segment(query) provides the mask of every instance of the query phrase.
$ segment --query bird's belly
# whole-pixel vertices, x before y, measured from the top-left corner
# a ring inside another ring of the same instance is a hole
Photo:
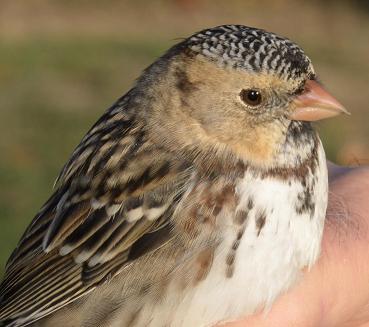
[[[297,281],[303,269],[312,267],[319,255],[328,195],[327,172],[323,150],[321,148],[316,171],[309,174],[302,182],[297,179],[285,180],[269,177],[257,177],[251,174],[246,174],[236,187],[237,205],[233,211],[222,211],[217,221],[220,240],[213,255],[209,269],[205,269],[200,281],[193,282],[186,274],[194,274],[188,267],[178,268],[173,273],[164,295],[159,299],[154,296],[141,309],[132,326],[162,327],[166,326],[177,327],[194,326],[199,327],[212,326],[218,322],[231,321],[259,310],[268,310],[277,296],[286,291]],[[123,326],[119,324],[113,326]]]
[[[203,279],[194,285],[190,284],[183,288],[183,282],[187,278],[179,268],[175,274],[163,298],[159,301],[152,300],[150,305],[145,305],[135,326],[161,327],[166,326],[180,327],[189,326],[212,326],[217,322],[233,320],[252,313],[260,309],[268,309],[278,295],[287,290],[298,278],[303,268],[311,266],[316,260],[319,253],[327,200],[327,187],[324,175],[319,184],[311,189],[311,205],[309,210],[299,210],[299,194],[303,188],[299,182],[290,183],[271,179],[254,181],[250,184],[247,175],[238,186],[239,202],[235,213],[224,212],[221,241],[217,247],[210,268]],[[244,218],[234,223],[236,213],[244,210]],[[321,175],[326,173],[322,168]]]

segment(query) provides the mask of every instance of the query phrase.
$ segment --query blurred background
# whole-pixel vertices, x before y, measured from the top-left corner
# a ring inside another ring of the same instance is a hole
[[[355,165],[369,163],[369,0],[358,1],[238,0],[223,1],[215,0],[160,0],[156,1],[132,0],[121,1],[113,0],[49,0],[0,0],[0,276],[8,256],[31,219],[51,193],[53,183],[60,169],[85,132],[113,101],[127,91],[142,70],[169,47],[180,39],[204,28],[227,23],[243,24],[266,29],[288,37],[303,47],[314,63],[315,68],[324,84],[351,112],[351,116],[340,117],[317,125],[323,140],[329,159],[344,164]]]

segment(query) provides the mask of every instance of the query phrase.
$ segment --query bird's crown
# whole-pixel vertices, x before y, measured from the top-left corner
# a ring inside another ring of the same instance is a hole
[[[314,74],[310,59],[308,58],[300,47],[288,39],[260,29],[239,25],[223,25],[201,31],[193,35],[184,41],[181,45],[190,50],[195,54],[199,54],[204,56],[225,66],[229,66],[236,68],[246,69],[250,71],[271,73],[276,74],[280,77],[287,80],[293,78]]]

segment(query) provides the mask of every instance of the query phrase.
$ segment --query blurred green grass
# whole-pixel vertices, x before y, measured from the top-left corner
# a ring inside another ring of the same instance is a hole
[[[367,159],[369,134],[368,121],[369,50],[367,40],[369,23],[358,12],[347,8],[330,10],[331,20],[327,22],[319,17],[324,9],[316,8],[318,1],[311,8],[298,6],[292,0],[290,23],[281,13],[289,4],[288,0],[279,1],[280,6],[264,7],[271,1],[254,2],[230,1],[233,5],[227,7],[223,1],[179,1],[137,2],[108,0],[103,6],[100,2],[68,1],[34,1],[35,7],[24,1],[22,6],[13,1],[0,1],[0,26],[7,27],[0,30],[0,274],[7,258],[24,230],[38,210],[51,194],[53,182],[62,166],[87,130],[113,101],[127,91],[143,69],[175,42],[174,38],[188,35],[202,28],[230,22],[258,26],[286,35],[299,42],[312,59],[316,69],[330,89],[354,114],[351,118],[343,117],[317,124],[329,159],[345,163],[348,159],[342,153],[343,145],[358,144],[364,148],[363,153],[353,153],[354,159]],[[296,25],[300,20],[305,22],[302,26]],[[260,6],[264,9],[261,15]]]

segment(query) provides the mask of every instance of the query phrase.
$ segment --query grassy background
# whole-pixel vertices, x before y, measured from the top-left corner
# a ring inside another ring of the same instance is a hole
[[[101,1],[67,0],[59,1],[35,0],[13,1],[0,0],[0,275],[7,258],[26,226],[51,192],[53,182],[59,170],[87,129],[111,103],[128,89],[141,70],[178,39],[203,28],[226,23],[237,23],[264,28],[289,37],[301,45],[313,60],[316,70],[328,88],[353,114],[349,117],[341,117],[318,125],[330,159],[345,164],[367,163],[369,158],[369,130],[368,126],[369,80],[369,17],[365,8],[354,6],[352,1],[315,2],[279,0],[239,1],[182,0],[172,1]]]

